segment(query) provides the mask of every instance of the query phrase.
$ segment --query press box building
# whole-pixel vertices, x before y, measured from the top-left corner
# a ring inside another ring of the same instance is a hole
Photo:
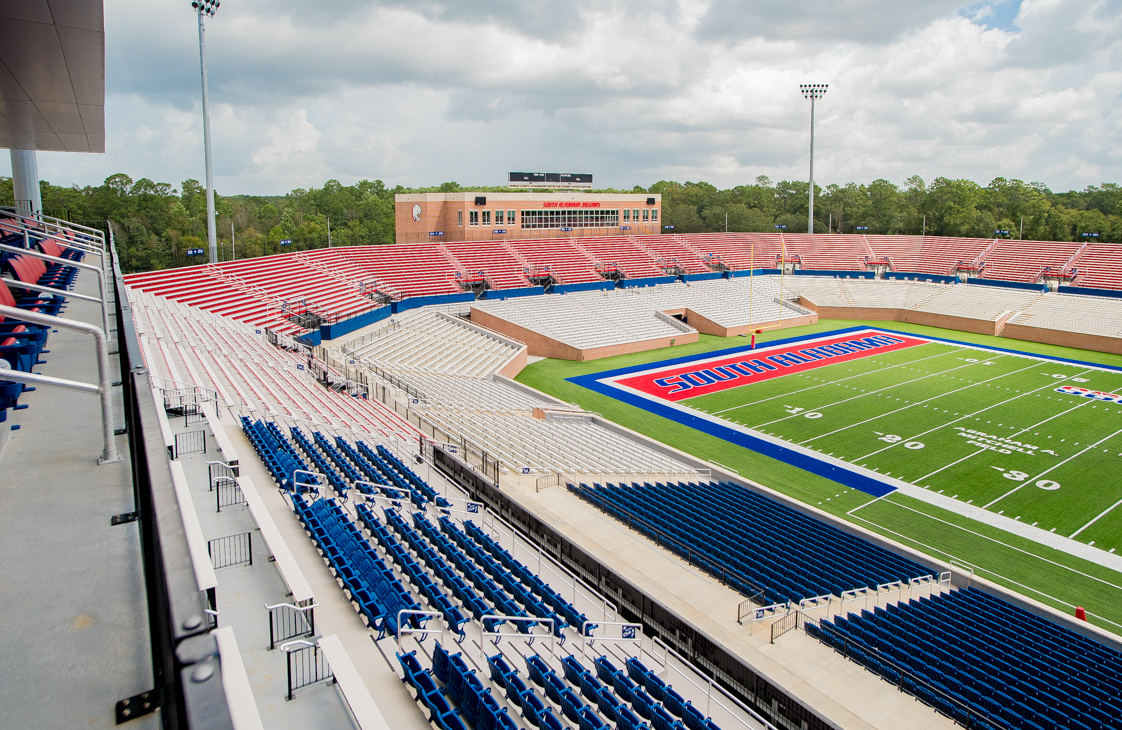
[[[658,234],[661,228],[661,194],[605,194],[567,191],[563,192],[472,192],[405,194],[395,195],[396,243],[479,241],[541,238],[580,237]]]

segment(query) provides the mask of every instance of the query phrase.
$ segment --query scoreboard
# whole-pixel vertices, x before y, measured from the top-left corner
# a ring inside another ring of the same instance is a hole
[[[593,174],[567,173],[515,172],[509,172],[508,177],[508,188],[541,188],[564,189],[592,189]]]

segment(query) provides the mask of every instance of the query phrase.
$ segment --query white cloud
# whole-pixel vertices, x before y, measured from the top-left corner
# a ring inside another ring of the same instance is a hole
[[[312,184],[321,184],[330,171],[317,151],[317,144],[322,134],[308,120],[306,109],[299,109],[290,115],[283,125],[271,125],[267,131],[270,142],[257,148],[250,157],[255,166],[248,174],[256,177],[262,177],[271,182],[303,187]]]
[[[1044,181],[1057,190],[1122,179],[1122,6],[1102,0],[1017,0],[901,4],[884,0],[796,0],[782,4],[725,0],[590,0],[545,4],[492,0],[470,3],[246,0],[225,5],[207,28],[217,186],[220,192],[282,193],[293,187],[373,177],[412,186],[446,181],[498,185],[512,168],[593,171],[601,184],[628,187],[664,178],[706,180],[721,186],[745,183],[761,173],[778,180],[806,176],[809,111],[796,86],[802,82],[828,82],[831,90],[817,106],[816,181],[841,182],[942,175],[987,181],[998,175]],[[203,178],[196,27],[189,11],[176,4],[107,0],[108,152],[101,156],[43,154],[39,169],[54,182],[94,183],[117,171],[167,182]]]

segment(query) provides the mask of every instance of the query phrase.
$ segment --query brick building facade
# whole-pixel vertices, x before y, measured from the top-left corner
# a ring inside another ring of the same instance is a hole
[[[514,239],[578,237],[658,234],[661,230],[661,195],[637,194],[599,194],[575,192],[529,193],[456,192],[396,195],[395,200],[396,243],[405,243],[508,240]]]

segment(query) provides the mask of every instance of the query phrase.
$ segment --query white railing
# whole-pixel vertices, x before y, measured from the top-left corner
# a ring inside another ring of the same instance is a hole
[[[403,609],[398,611],[397,620],[396,642],[398,655],[402,654],[401,647],[401,641],[402,635],[425,634],[433,633],[439,634],[442,645],[444,634],[443,625],[441,621],[442,615],[436,611],[413,610]],[[417,628],[404,624],[402,620],[403,616],[415,616],[435,618],[437,626],[434,630],[425,625]],[[400,666],[395,666],[395,670],[400,674],[401,670]]]
[[[636,623],[612,621],[594,621],[588,620],[583,623],[580,629],[580,634],[582,643],[581,652],[582,660],[586,659],[586,650],[596,642],[619,644],[632,644],[638,648],[637,655],[641,656],[643,633],[641,624]],[[609,626],[620,626],[620,636],[591,636],[591,629]]]
[[[550,654],[556,659],[556,646],[555,623],[553,618],[522,617],[490,614],[480,617],[481,637],[479,646],[480,660],[484,658],[484,645],[490,638],[496,647],[503,639],[519,639],[531,642],[538,638],[545,638],[544,635],[534,633],[534,628],[540,626],[547,627],[550,644]],[[507,622],[514,624],[530,624],[531,628],[528,633],[516,631],[512,632],[506,632],[499,630],[488,630],[488,622],[501,624]]]
[[[498,528],[502,526],[510,533],[511,545],[510,555],[517,560],[516,550],[519,546],[532,557],[536,557],[537,565],[536,574],[548,583],[550,582],[543,571],[548,570],[555,578],[560,579],[566,587],[571,589],[570,603],[579,611],[577,604],[578,587],[582,589],[591,596],[587,599],[591,605],[601,604],[603,621],[607,621],[610,616],[619,619],[618,607],[601,593],[537,546],[526,540],[516,528],[491,510],[487,510],[484,516],[482,528],[485,532],[489,528],[494,534],[496,542],[501,534]]]
[[[746,617],[750,624],[789,613],[792,607],[790,602],[774,604],[752,608],[749,601],[742,602],[738,611],[738,623],[743,624]]]
[[[706,694],[706,707],[704,713],[707,717],[712,716],[712,710],[714,706],[720,707],[729,717],[737,719],[743,727],[752,730],[758,730],[746,721],[732,708],[736,708],[767,730],[778,730],[777,727],[719,685],[697,667],[656,636],[653,640],[654,649],[662,648],[663,652],[662,663],[666,684],[672,684],[669,680],[671,670],[699,690]],[[671,657],[691,671],[689,674],[669,661]],[[705,677],[706,687],[699,684],[694,677]],[[651,652],[652,658],[659,659],[655,652]]]

